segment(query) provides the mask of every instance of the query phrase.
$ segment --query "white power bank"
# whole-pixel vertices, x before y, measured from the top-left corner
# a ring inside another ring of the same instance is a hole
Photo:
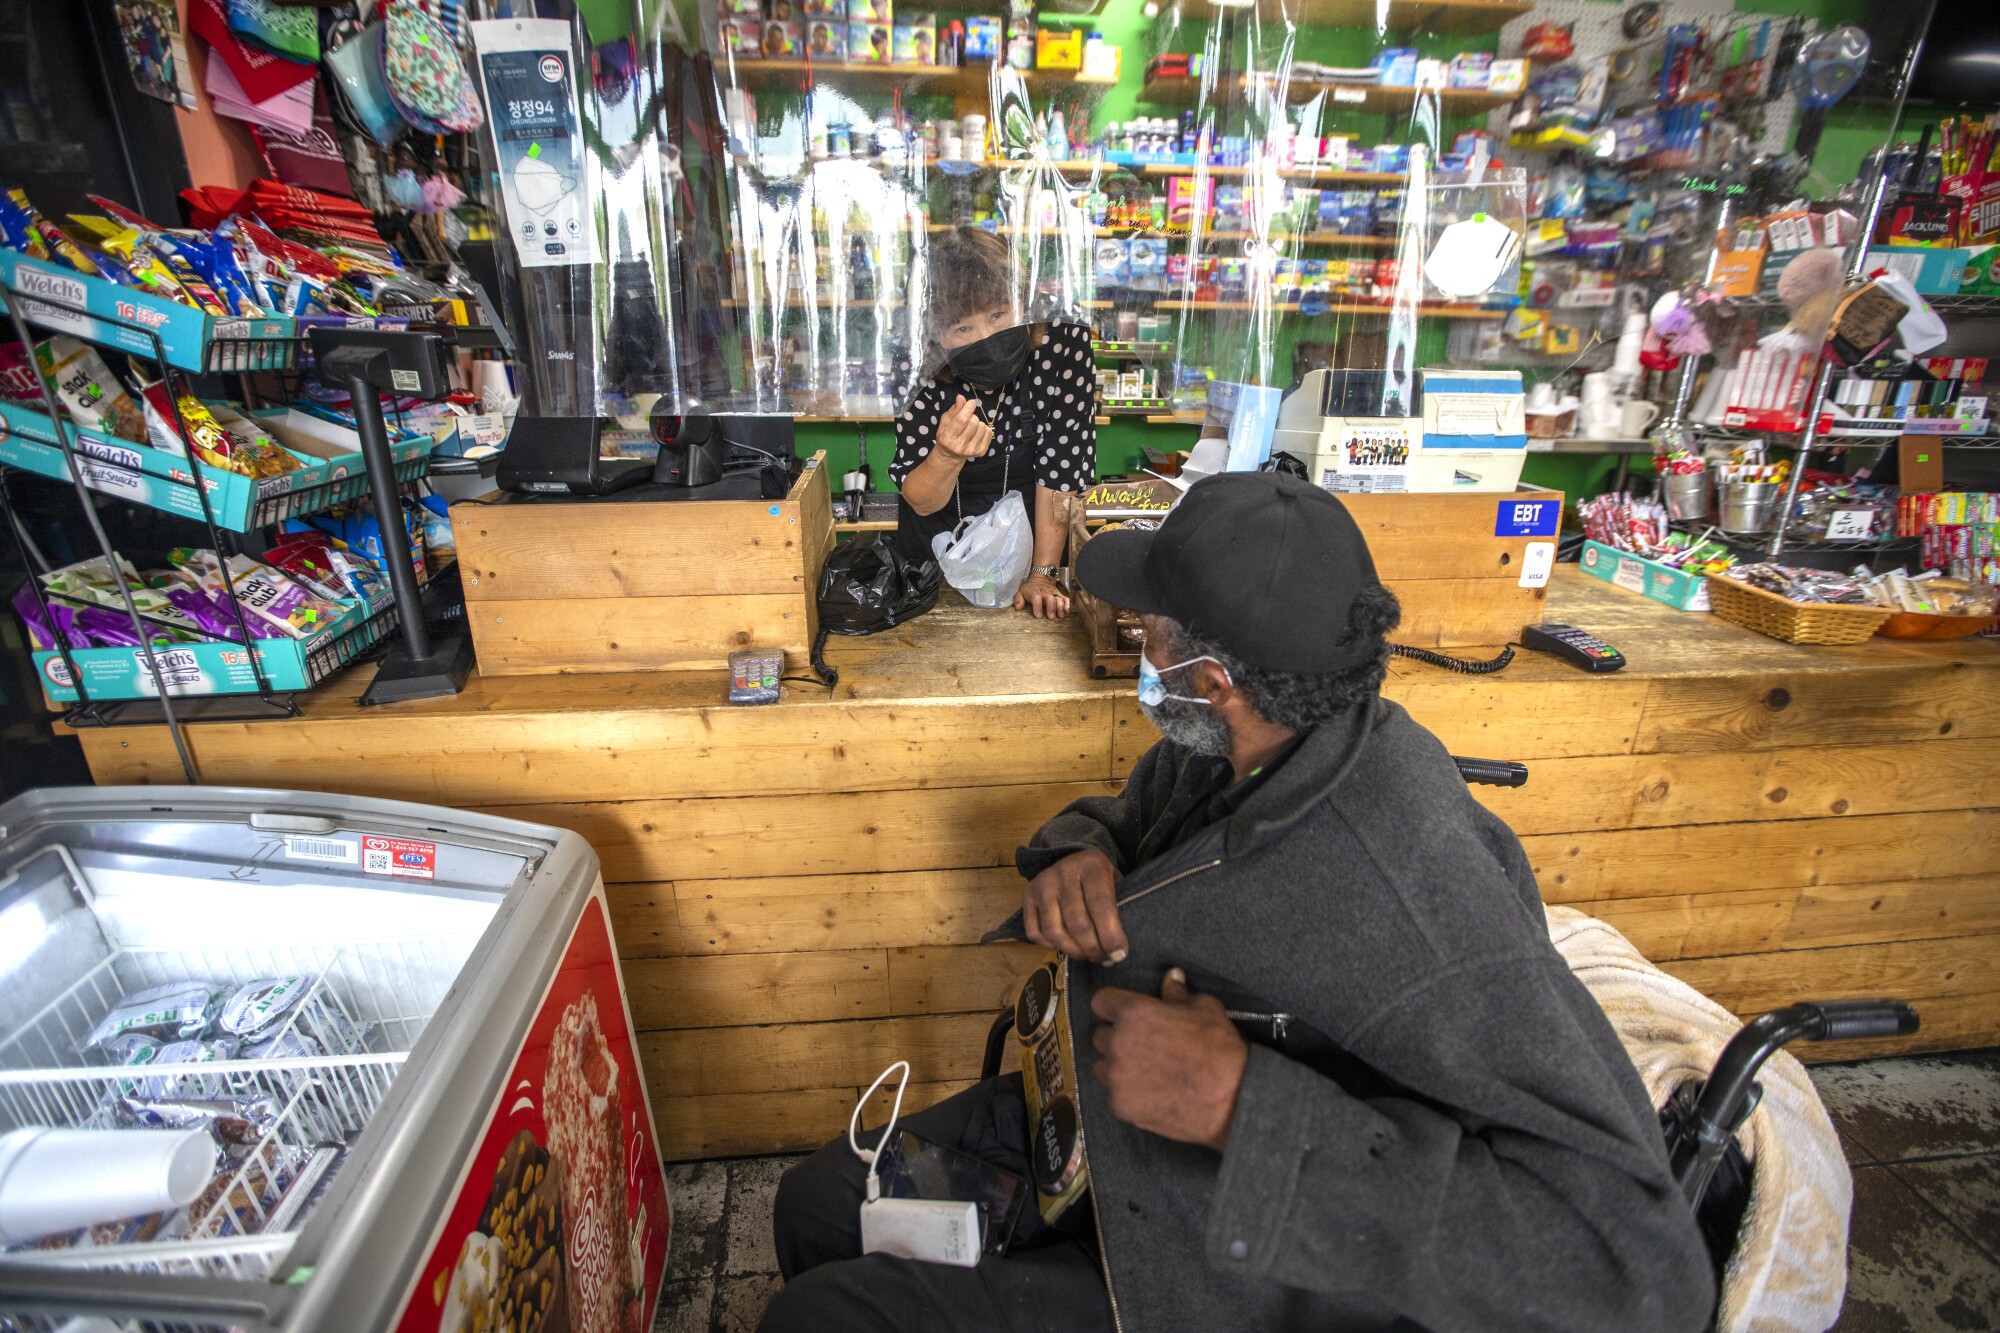
[[[862,1246],[864,1254],[877,1253],[962,1267],[975,1267],[982,1247],[977,1205],[967,1202],[883,1198],[862,1203],[860,1214]]]

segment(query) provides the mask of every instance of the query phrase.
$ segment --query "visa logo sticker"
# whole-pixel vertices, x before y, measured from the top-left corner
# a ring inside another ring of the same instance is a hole
[[[1558,499],[1523,501],[1501,501],[1497,508],[1495,535],[1501,537],[1555,537],[1559,530],[1561,503]]]

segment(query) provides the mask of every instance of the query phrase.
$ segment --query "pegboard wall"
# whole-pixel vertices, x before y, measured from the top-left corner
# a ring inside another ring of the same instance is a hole
[[[1770,24],[1772,51],[1792,17],[1737,10],[1730,0],[1663,0],[1658,28],[1651,36],[1637,42],[1626,36],[1622,26],[1626,12],[1641,0],[1612,5],[1598,0],[1539,0],[1532,10],[1500,28],[1497,55],[1520,55],[1524,35],[1537,23],[1552,22],[1570,27],[1574,49],[1572,60],[1604,57],[1632,47],[1640,53],[1636,78],[1645,79],[1647,71],[1656,69],[1667,29],[1675,24],[1700,24],[1708,30],[1717,45],[1733,40],[1735,31]],[[1757,152],[1778,154],[1789,149],[1798,113],[1796,101],[1787,93],[1765,104],[1763,133],[1754,141]],[[1496,111],[1489,126],[1502,143],[1506,139],[1507,111]],[[1819,29],[1816,19],[1800,20],[1805,37]]]

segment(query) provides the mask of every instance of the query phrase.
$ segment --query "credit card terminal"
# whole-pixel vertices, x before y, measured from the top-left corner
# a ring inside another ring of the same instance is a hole
[[[1522,646],[1530,650],[1548,653],[1585,671],[1596,673],[1616,671],[1626,665],[1626,659],[1619,651],[1586,632],[1571,626],[1555,623],[1525,626],[1521,638]]]

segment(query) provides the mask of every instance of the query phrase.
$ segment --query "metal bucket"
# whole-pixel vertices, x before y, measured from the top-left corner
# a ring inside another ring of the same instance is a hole
[[[1710,514],[1713,504],[1710,472],[1705,470],[1697,473],[1665,474],[1660,477],[1661,496],[1671,518],[1678,520],[1696,521],[1704,519]]]
[[[1770,531],[1782,493],[1782,484],[1775,482],[1730,482],[1723,487],[1720,526],[1727,533],[1739,535],[1759,534]]]

